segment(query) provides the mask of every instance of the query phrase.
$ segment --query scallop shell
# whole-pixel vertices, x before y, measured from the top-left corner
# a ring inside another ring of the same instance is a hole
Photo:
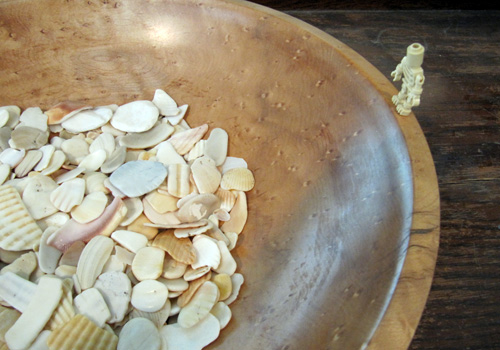
[[[149,193],[145,196],[145,200],[149,203],[154,210],[160,214],[165,214],[163,213],[175,211],[178,209],[177,206],[178,198],[175,197],[168,194],[164,194],[160,193],[156,190]]]
[[[196,292],[187,305],[182,308],[178,316],[178,324],[184,328],[189,328],[195,325],[208,315],[212,308],[218,300],[219,293],[217,285],[210,281],[206,281]]]
[[[48,126],[47,124],[48,118],[39,107],[31,107],[24,110],[19,119],[20,123],[19,126],[27,126],[35,128],[40,130],[44,132],[48,130]]]
[[[145,226],[147,225],[145,224],[151,224],[151,222],[144,214],[140,214],[132,223],[127,226],[127,230],[143,234],[144,235],[149,239],[154,239],[158,233],[158,228]]]
[[[104,133],[108,133],[116,137],[120,136],[125,135],[125,132],[119,130],[115,128],[109,123],[107,123],[101,127],[101,131]]]
[[[127,148],[124,146],[119,146],[121,147],[117,147],[114,151],[101,166],[101,171],[104,173],[110,173],[114,171],[124,163],[126,159],[127,152]]]
[[[156,350],[160,350],[161,342],[159,332],[154,323],[148,319],[140,317],[137,317],[129,320],[123,327],[120,333],[117,350],[139,350],[143,349]]]
[[[64,152],[60,150],[55,150],[55,151],[50,160],[46,168],[40,172],[43,175],[50,175],[59,170],[66,160],[66,156]]]
[[[6,110],[0,110],[0,127],[4,127],[8,121],[9,119],[9,112]]]
[[[69,118],[62,122],[62,127],[70,132],[74,133],[78,133],[96,129],[106,124],[111,118],[114,112],[110,109],[105,107],[98,107],[91,110],[86,110],[80,111]]]
[[[11,148],[7,148],[0,153],[0,162],[4,164],[6,164],[10,166],[10,168],[14,168],[22,161],[25,156],[26,152],[24,149],[18,150]]]
[[[173,196],[180,198],[184,197],[188,195],[190,191],[189,174],[190,176],[190,167],[186,164],[172,164],[168,166],[169,171],[169,175],[167,179],[167,184],[168,192]]]
[[[204,135],[208,130],[208,125],[206,124],[201,125],[201,126],[191,129],[177,133],[170,137],[169,141],[175,149],[180,155],[184,155],[188,153],[191,149]]]
[[[169,231],[165,231],[157,235],[152,243],[153,247],[157,247],[162,249],[166,251],[170,256],[176,260],[182,263],[189,265],[196,261],[196,252],[190,239],[188,238],[176,238],[173,232]]]
[[[206,143],[205,155],[209,157],[215,161],[216,166],[222,165],[225,161],[227,155],[228,147],[228,135],[226,131],[220,128],[216,128],[211,131]]]
[[[37,266],[37,256],[32,250],[27,253],[23,254],[16,259],[11,263],[0,270],[0,275],[4,274],[10,271],[14,273],[19,276],[28,280],[30,276]]]
[[[118,337],[113,333],[100,328],[86,317],[80,314],[77,314],[67,323],[63,326],[53,331],[47,340],[47,344],[50,349],[65,350],[89,350],[93,349],[108,350],[116,349],[118,342]]]
[[[164,90],[160,89],[156,89],[152,102],[158,109],[160,114],[164,116],[174,116],[179,115],[180,111],[174,99],[167,94]]]
[[[217,244],[214,240],[202,234],[201,234],[194,237],[193,241],[193,246],[196,252],[196,261],[191,265],[193,269],[197,269],[204,266],[208,266],[215,270],[218,268],[221,261],[221,253]]]
[[[89,146],[87,142],[83,139],[77,138],[72,138],[62,142],[61,149],[65,154],[70,164],[78,165],[89,153]]]
[[[148,242],[148,238],[142,234],[131,231],[123,230],[117,230],[111,234],[111,238],[123,247],[134,253],[136,253],[143,248],[145,248]]]
[[[83,315],[93,322],[98,326],[102,328],[106,322],[111,318],[111,314],[109,309],[102,295],[97,288],[89,288],[76,296],[74,299],[75,308],[78,313]]]
[[[239,294],[240,289],[244,282],[244,278],[242,274],[236,273],[231,276],[232,287],[232,291],[230,296],[223,302],[227,304],[225,305],[230,305],[231,303],[235,301]]]
[[[38,150],[43,153],[42,154],[42,158],[41,159],[37,164],[34,169],[36,171],[41,171],[47,168],[53,155],[55,151],[55,147],[50,144],[48,144],[43,146]]]
[[[217,339],[220,332],[220,325],[218,320],[213,314],[209,314],[194,326],[190,328],[183,328],[177,323],[164,326],[160,332],[166,348],[169,349],[194,349],[198,350],[203,348]]]
[[[92,192],[84,197],[80,205],[78,205],[71,210],[71,217],[77,222],[81,224],[85,224],[96,219],[101,216],[105,209],[107,205],[108,201],[108,197],[102,192]]]
[[[108,237],[98,235],[90,240],[83,250],[77,265],[77,276],[82,290],[84,290],[92,287],[101,272],[104,265],[111,254],[114,244],[113,240]]]
[[[239,168],[248,168],[247,162],[242,158],[234,157],[226,157],[226,158],[223,164],[222,163],[221,173],[224,174],[228,171],[232,169]]]
[[[199,193],[214,193],[218,188],[221,181],[221,174],[217,168],[215,162],[211,158],[207,157],[202,157],[196,159],[191,166],[191,171],[195,182],[198,189]]]
[[[153,247],[144,247],[139,249],[136,254],[132,263],[132,271],[134,275],[139,281],[150,280],[154,280],[161,276],[163,269],[163,263],[165,255],[165,251],[159,248]]]
[[[221,188],[228,190],[249,191],[254,187],[255,181],[253,174],[250,169],[244,168],[236,168],[229,170],[223,174],[222,179],[220,184]]]
[[[140,133],[130,133],[122,137],[119,142],[121,146],[126,146],[127,148],[138,149],[143,149],[155,146],[161,142],[165,140],[173,133],[174,129],[173,127],[165,123],[157,123],[154,127],[147,131]]]
[[[99,169],[103,164],[106,160],[107,154],[106,156],[106,151],[102,149],[100,149],[89,154],[84,158],[83,158],[79,164],[79,168],[82,168],[84,172],[93,172]]]
[[[163,307],[167,300],[168,296],[168,291],[167,287],[163,284],[155,280],[144,280],[135,285],[132,290],[131,304],[137,309],[142,311],[149,312],[154,312],[159,311]]]
[[[70,212],[72,208],[78,205],[82,202],[85,191],[85,180],[78,178],[74,178],[63,183],[50,194],[50,199],[53,205],[61,211],[66,212]]]
[[[166,165],[177,164],[186,164],[186,163],[183,157],[177,153],[177,152],[169,141],[164,141],[159,143],[157,147],[157,160],[162,163]]]
[[[139,310],[134,308],[129,315],[130,319],[139,317],[146,318],[153,322],[156,327],[160,329],[166,322],[170,314],[171,308],[171,303],[169,299],[167,299],[162,308],[155,312],[147,312]],[[170,292],[169,295],[170,297]]]
[[[73,305],[73,299],[72,292],[74,284],[72,278],[64,278],[62,285],[62,296],[60,300],[58,305],[51,316],[45,327],[46,328],[53,330],[62,326],[68,322],[75,314],[75,311]]]
[[[22,199],[27,209],[34,220],[39,220],[47,217],[57,212],[58,210],[52,203],[50,200],[50,195],[58,186],[50,177],[42,175],[36,175],[30,179],[23,193]]]
[[[11,138],[9,143],[13,148],[29,150],[30,149],[37,149],[47,144],[49,133],[48,131],[42,131],[36,128],[31,127],[27,126],[19,126],[11,132]]]
[[[0,248],[4,249],[17,251],[22,250],[32,249],[35,244],[37,244],[42,234],[42,232],[30,215],[17,191],[11,185],[2,185],[0,188]]]
[[[158,108],[150,101],[134,101],[118,107],[111,119],[111,125],[118,130],[125,132],[143,132],[151,129],[158,120],[159,112]],[[137,114],[142,117],[137,118]]]
[[[183,222],[193,222],[198,221],[202,219],[208,218],[212,214],[214,210],[220,207],[220,201],[218,197],[212,194],[198,194],[182,204],[177,213],[177,217]]]
[[[116,146],[114,136],[110,133],[106,132],[104,132],[101,134],[96,138],[94,140],[90,145],[89,148],[89,152],[94,152],[101,149],[106,151],[107,157],[111,156],[111,155],[115,150]]]
[[[112,185],[129,197],[137,197],[147,193],[158,188],[165,179],[167,175],[167,169],[162,163],[149,161],[132,161],[124,164],[117,169],[113,173],[109,178]]]
[[[64,101],[59,103],[51,108],[45,112],[48,118],[48,124],[50,125],[59,124],[70,117],[79,112],[86,109],[91,109],[92,107],[84,105],[78,102],[72,101]]]
[[[235,204],[230,212],[231,218],[222,225],[221,229],[224,233],[229,232],[235,232],[239,234],[241,233],[246,223],[248,215],[246,195],[245,192],[239,191]]]
[[[210,312],[213,315],[217,318],[220,324],[220,328],[221,330],[225,328],[231,319],[232,317],[232,313],[230,308],[223,302],[219,302],[214,305],[214,306]]]

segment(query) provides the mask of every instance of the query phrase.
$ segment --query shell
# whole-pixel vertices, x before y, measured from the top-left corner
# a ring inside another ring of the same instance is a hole
[[[186,271],[187,265],[178,261],[174,259],[168,255],[167,254],[164,261],[163,268],[162,277],[168,279],[176,279],[182,277]]]
[[[50,160],[49,163],[45,169],[41,171],[42,176],[43,175],[50,175],[59,170],[66,160],[66,156],[64,152],[60,150],[55,150],[55,151]]]
[[[225,235],[228,238],[229,242],[228,248],[230,251],[235,248],[236,245],[238,240],[239,235],[235,232],[226,232]]]
[[[143,210],[142,200],[139,198],[128,198],[123,201],[127,209],[127,213],[123,220],[120,224],[122,226],[127,226],[131,224],[142,214]]]
[[[48,227],[43,233],[40,241],[40,245],[38,255],[38,260],[40,269],[44,272],[48,274],[53,274],[57,266],[59,260],[62,254],[62,252],[55,248],[47,244],[48,237],[54,233],[58,229],[55,227]]]
[[[145,199],[154,210],[160,214],[165,214],[163,213],[175,211],[178,209],[177,206],[178,198],[175,197],[168,194],[164,194],[160,193],[156,190],[149,193],[145,196]]]
[[[178,316],[178,324],[184,328],[191,328],[207,316],[212,308],[218,300],[219,293],[217,285],[210,281],[206,281],[201,285],[187,305],[182,308]]]
[[[111,119],[111,125],[118,130],[125,132],[143,132],[151,129],[158,120],[159,112],[158,108],[150,101],[134,101],[118,107]],[[140,118],[136,118],[139,114]]]
[[[0,185],[2,185],[11,175],[11,169],[9,165],[7,164],[2,164],[4,163],[0,164]]]
[[[90,145],[89,147],[89,151],[90,153],[94,152],[98,150],[105,150],[107,157],[111,156],[111,155],[115,150],[116,146],[114,137],[111,133],[105,132],[104,132],[98,136]]]
[[[11,263],[0,270],[0,275],[6,273],[10,271],[23,278],[28,280],[30,276],[37,266],[37,256],[32,250],[27,253],[23,254],[16,259]]]
[[[173,212],[167,212],[163,214],[160,214],[153,209],[149,202],[144,199],[143,200],[144,214],[152,223],[163,226],[168,226],[180,224],[180,222],[176,216]]]
[[[70,164],[78,165],[89,153],[89,146],[87,142],[83,139],[77,138],[72,138],[62,142],[61,149],[65,154]]]
[[[136,254],[132,263],[132,271],[134,275],[139,281],[150,280],[154,280],[161,276],[163,269],[163,263],[165,255],[165,251],[159,248],[155,247],[144,247],[139,249]]]
[[[145,224],[151,224],[151,222],[144,214],[140,214],[131,224],[127,226],[127,230],[132,231],[143,234],[144,235],[149,239],[154,239],[158,233],[158,228],[145,226],[147,225]]]
[[[211,158],[207,157],[202,157],[196,159],[191,166],[191,171],[196,185],[198,189],[199,193],[214,193],[218,188],[221,181],[221,174],[217,168],[215,162]]]
[[[227,156],[221,168],[221,173],[224,174],[228,171],[232,169],[239,168],[248,168],[247,162],[242,158]]]
[[[27,126],[35,128],[45,132],[49,129],[47,124],[48,118],[39,107],[31,107],[24,110],[19,119],[20,123],[19,126]]]
[[[136,254],[120,246],[115,246],[115,254],[118,260],[119,260],[126,265],[131,265],[133,260]]]
[[[127,148],[138,149],[143,149],[155,146],[156,145],[165,140],[173,133],[174,129],[173,127],[165,123],[157,123],[154,127],[147,131],[140,133],[132,133],[125,135],[121,138],[119,142],[121,146],[126,146]]]
[[[60,184],[66,181],[71,180],[76,178],[83,173],[85,169],[83,168],[78,167],[69,171],[63,172],[58,176],[55,178],[57,184]]]
[[[82,290],[84,290],[92,287],[102,270],[104,265],[111,254],[114,244],[113,240],[108,237],[98,235],[90,240],[83,250],[77,265],[77,276]]]
[[[225,300],[231,295],[232,289],[232,283],[230,275],[223,273],[222,274],[218,274],[213,277],[212,280],[217,286],[219,290],[220,294],[218,299],[222,301]]]
[[[74,303],[76,311],[80,314],[85,316],[97,325],[102,328],[106,322],[111,318],[111,314],[107,305],[102,295],[97,288],[90,288],[77,295],[74,299]]]
[[[85,193],[88,194],[95,192],[102,192],[106,194],[110,193],[110,192],[104,185],[104,181],[109,178],[106,175],[99,172],[89,172],[91,173],[87,173],[82,177],[85,181],[86,186],[85,187]]]
[[[196,252],[190,239],[188,238],[176,238],[172,231],[166,231],[157,235],[154,240],[152,244],[153,247],[156,247],[164,250],[177,261],[189,265],[196,261]]]
[[[205,154],[206,140],[199,140],[192,148],[184,157],[189,163],[197,158],[201,157]]]
[[[169,141],[177,152],[181,155],[187,154],[191,149],[204,135],[208,130],[208,124],[204,124],[198,127],[177,133],[170,137]]]
[[[153,350],[160,350],[161,344],[160,336],[158,330],[153,322],[145,318],[138,317],[130,320],[124,325],[120,333],[117,350],[140,350],[144,349]]]
[[[174,99],[167,94],[164,90],[160,89],[156,89],[152,102],[158,109],[160,114],[164,116],[174,116],[178,115],[180,111]]]
[[[121,136],[125,134],[126,133],[115,128],[109,123],[107,123],[101,127],[101,131],[104,133],[108,133],[114,136],[115,137]]]
[[[0,248],[4,249],[17,251],[22,250],[32,249],[34,245],[38,243],[41,236],[42,232],[30,215],[17,191],[11,185],[2,185],[0,188]]]
[[[177,238],[188,237],[196,236],[206,232],[212,227],[212,224],[207,221],[206,220],[206,225],[204,225],[197,227],[177,228],[174,231],[174,233]]]
[[[49,133],[48,131],[42,131],[36,128],[28,126],[19,126],[11,132],[11,138],[9,143],[13,148],[29,150],[30,149],[37,149],[47,144]]]
[[[110,311],[111,316],[107,323],[112,323],[121,322],[124,318],[129,309],[129,302],[130,304],[132,290],[131,281],[125,273],[116,271],[112,272],[108,272],[101,274],[95,283],[95,287],[102,295]]]
[[[186,104],[178,107],[179,111],[177,115],[173,116],[165,116],[165,120],[172,125],[178,125],[183,119],[188,109],[188,105]]]
[[[186,164],[172,164],[168,166],[169,175],[167,179],[167,184],[168,192],[173,196],[180,198],[184,197],[188,195],[190,191],[189,174],[190,176],[190,167]]]
[[[220,201],[218,197],[212,194],[201,194],[194,196],[187,201],[183,203],[176,214],[181,222],[193,222],[208,218],[212,214],[214,210],[220,208]]]
[[[123,247],[136,254],[138,251],[146,246],[148,242],[148,238],[142,234],[131,231],[123,230],[117,230],[111,234],[111,238]]]
[[[15,169],[15,173],[17,177],[23,177],[27,175],[36,165],[41,159],[42,157],[42,152],[41,152],[37,150],[31,150],[26,153],[26,154],[22,161],[17,165]]]
[[[10,166],[10,168],[14,168],[22,161],[25,156],[26,152],[24,149],[18,150],[11,148],[7,148],[0,153],[0,162],[4,164],[6,164]]]
[[[4,127],[8,121],[9,119],[9,112],[6,110],[0,110],[0,127]]]
[[[224,233],[229,232],[235,232],[239,234],[241,233],[246,223],[248,215],[247,202],[245,192],[239,192],[235,204],[230,212],[231,218],[227,221],[221,226],[221,229]]]
[[[134,308],[129,315],[130,319],[138,317],[146,318],[153,322],[157,328],[161,328],[166,322],[170,314],[171,308],[171,303],[168,298],[165,303],[161,309],[155,312],[147,312],[139,310]]]
[[[81,224],[85,224],[96,219],[101,216],[105,209],[107,205],[108,201],[108,197],[102,192],[92,192],[84,197],[80,205],[77,206],[71,210],[71,217],[77,222]]]
[[[70,220],[69,214],[61,212],[57,212],[49,216],[38,221],[37,222],[41,228],[44,227],[44,229],[50,226],[61,227],[68,221]]]
[[[41,171],[47,168],[53,155],[55,151],[55,147],[50,144],[48,144],[43,146],[38,150],[43,153],[42,154],[42,158],[41,159],[37,164],[34,169],[36,171]]]
[[[8,271],[5,273],[0,275],[0,297],[4,300],[11,306],[22,313],[26,310],[36,291],[37,285],[23,278],[12,272]]]
[[[113,333],[100,328],[86,317],[80,314],[77,314],[67,323],[63,326],[53,331],[47,340],[48,349],[67,350],[90,350],[94,349],[107,350],[116,349],[118,342],[118,337]]]
[[[112,118],[113,112],[110,108],[102,107],[98,107],[91,110],[86,110],[80,111],[69,118],[62,122],[62,127],[70,132],[74,133],[78,133],[96,129],[104,125]]]
[[[221,261],[221,253],[217,244],[214,240],[202,234],[201,234],[194,237],[193,241],[193,246],[196,252],[197,260],[191,265],[193,269],[197,269],[204,266],[208,266],[215,270],[219,265]]]
[[[221,330],[225,328],[231,319],[232,317],[232,313],[230,308],[223,302],[219,302],[214,305],[214,306],[210,312],[213,315],[217,318],[220,324],[220,328]]]
[[[81,241],[75,241],[64,253],[61,258],[59,262],[59,265],[68,265],[76,267],[77,265],[82,252],[85,247],[85,243]]]
[[[62,326],[68,322],[75,314],[75,311],[73,305],[73,299],[72,292],[74,284],[72,278],[64,278],[62,285],[62,289],[63,293],[58,305],[54,311],[51,317],[47,323],[45,327],[51,330],[53,330]]]
[[[17,124],[19,121],[21,110],[18,106],[12,105],[8,106],[0,106],[0,111],[5,111],[7,112],[9,117],[8,120],[7,124],[10,128],[14,128]]]
[[[255,180],[253,174],[250,169],[244,168],[236,168],[229,170],[223,174],[222,179],[220,185],[222,189],[228,190],[249,191],[253,188],[255,184]]]
[[[85,173],[86,172],[93,172],[100,168],[104,163],[106,159],[107,155],[106,156],[106,151],[102,149],[100,149],[89,154],[84,158],[83,158],[79,164],[79,168],[83,168]]]
[[[17,320],[20,316],[21,314],[17,311],[13,309],[1,306],[0,307],[0,344],[1,344],[5,341],[4,336],[7,331]]]
[[[126,159],[127,150],[125,146],[119,146],[121,147],[117,147],[114,151],[101,166],[101,171],[104,173],[110,173],[114,171],[124,163]]]
[[[131,304],[137,309],[142,311],[149,312],[155,312],[161,309],[164,305],[167,300],[168,296],[168,290],[166,286],[160,282],[153,280],[144,280],[135,285],[132,290]]]
[[[199,350],[216,340],[220,332],[220,325],[218,320],[213,314],[209,314],[204,319],[194,326],[190,328],[183,328],[177,323],[164,326],[160,332],[164,342],[165,348],[170,349]]]
[[[215,192],[216,197],[217,195],[221,201],[221,205],[220,208],[230,212],[234,205],[236,201],[236,197],[234,193],[231,191],[220,188]]]
[[[234,258],[230,252],[226,243],[221,241],[216,241],[220,252],[221,257],[219,266],[216,268],[214,268],[214,271],[220,274],[226,274],[231,276],[236,272],[237,264]]]
[[[114,254],[109,257],[103,268],[103,273],[108,272],[124,272],[126,269],[126,264],[122,262],[120,258],[118,258],[116,254]]]
[[[60,124],[65,120],[69,118],[80,111],[87,109],[91,109],[92,107],[84,105],[79,102],[71,101],[64,101],[59,103],[51,108],[45,112],[48,118],[48,125]]]
[[[166,286],[169,291],[169,293],[172,292],[183,292],[187,290],[189,286],[189,283],[182,278],[171,279],[159,278],[158,281],[166,285]]]
[[[30,179],[23,193],[22,198],[25,205],[33,219],[38,220],[45,218],[57,212],[58,210],[52,203],[50,200],[50,195],[58,186],[50,177],[42,175],[36,175]]]
[[[167,169],[162,163],[149,161],[141,161],[139,160],[126,163],[113,172],[109,179],[112,185],[129,197],[137,197],[147,193],[159,187],[165,179],[167,175]]]
[[[197,279],[205,275],[211,271],[211,268],[208,266],[203,266],[199,268],[195,269],[194,269],[190,266],[189,265],[183,277],[186,281],[192,281]]]
[[[9,149],[10,146],[8,142],[10,140],[11,136],[11,128],[7,126],[0,128],[0,151],[4,151],[5,149]]]
[[[177,153],[177,152],[169,141],[164,141],[157,145],[157,160],[162,163],[166,165],[177,164],[186,164],[186,162],[182,156]]]
[[[41,278],[31,301],[20,317],[12,327],[5,333],[5,341],[9,348],[14,349],[24,349],[29,347],[36,338],[47,322],[58,305],[63,293],[62,282],[59,278],[45,276]]]
[[[244,276],[238,273],[236,273],[231,276],[232,287],[232,291],[230,296],[223,302],[227,304],[225,305],[230,305],[231,303],[235,301],[239,294],[240,289],[244,282]]]
[[[55,207],[61,211],[66,212],[70,212],[72,208],[82,203],[83,198],[85,191],[85,180],[79,178],[75,178],[62,183],[59,187],[52,191],[50,195],[50,199],[52,203]]]
[[[222,165],[225,161],[227,155],[228,149],[228,135],[226,131],[220,128],[216,128],[211,131],[206,143],[205,155],[209,157],[215,161],[216,166]]]
[[[61,265],[57,267],[55,271],[55,275],[62,278],[73,278],[76,273],[76,266],[65,265]]]

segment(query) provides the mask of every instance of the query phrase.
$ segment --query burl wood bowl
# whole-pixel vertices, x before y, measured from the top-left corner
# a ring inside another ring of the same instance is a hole
[[[210,349],[407,349],[424,307],[432,279],[439,236],[439,201],[435,170],[426,142],[414,115],[399,117],[390,99],[397,92],[393,85],[361,56],[324,32],[276,11],[240,1],[188,0],[0,1],[0,105],[39,106],[44,110],[63,100],[83,100],[94,106],[152,98],[156,88],[165,89],[178,103],[191,105],[187,121],[194,126],[207,122],[212,127],[222,127],[230,134],[230,155],[245,157],[256,178],[256,187],[248,194],[249,219],[235,252],[245,283],[238,300],[232,305],[233,319]]]

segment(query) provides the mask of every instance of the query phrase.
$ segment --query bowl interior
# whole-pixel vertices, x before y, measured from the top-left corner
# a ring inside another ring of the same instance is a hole
[[[410,162],[404,138],[387,103],[363,72],[358,70],[333,43],[316,36],[308,25],[292,22],[272,11],[238,2],[215,1],[145,1],[65,2],[49,1],[11,1],[0,4],[0,105],[15,104],[21,107],[40,106],[45,109],[63,100],[84,100],[94,106],[152,98],[155,88],[164,88],[178,103],[190,105],[187,121],[194,126],[207,122],[212,127],[223,127],[230,135],[230,155],[245,157],[256,178],[256,187],[248,194],[249,220],[236,249],[236,257],[246,281],[239,298],[232,306],[233,319],[211,348],[226,349],[359,348],[368,341],[383,314],[394,288],[405,254],[411,222],[412,202],[412,179]]]

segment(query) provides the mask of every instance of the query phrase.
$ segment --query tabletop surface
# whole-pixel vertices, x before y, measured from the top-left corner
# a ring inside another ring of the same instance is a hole
[[[413,110],[428,141],[434,160],[439,182],[441,206],[441,228],[440,245],[434,279],[426,307],[411,345],[412,350],[496,349],[500,347],[500,251],[500,11],[474,11],[451,9],[437,11],[421,9],[411,10],[374,10],[368,3],[362,10],[343,9],[320,2],[301,4],[297,2],[259,1],[264,5],[283,11],[323,30],[354,49],[388,77],[405,54],[407,46],[417,41],[426,48],[424,63],[425,82],[421,105]],[[394,83],[399,90],[400,83]]]

